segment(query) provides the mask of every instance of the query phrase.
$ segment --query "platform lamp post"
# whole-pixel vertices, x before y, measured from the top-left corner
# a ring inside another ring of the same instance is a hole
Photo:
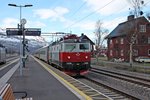
[[[20,25],[21,25],[22,12],[22,7],[32,7],[34,5],[20,5],[12,4],[8,4],[8,6],[19,7],[20,9]],[[22,27],[20,27],[20,28],[21,28]]]
[[[20,24],[18,28],[19,28],[19,31],[20,29],[23,36],[23,43],[22,41],[23,45],[23,59],[25,57],[25,37],[24,26],[22,22],[23,20],[24,22],[24,18],[22,21],[22,7],[32,7],[34,5],[20,5],[12,4],[8,4],[8,6],[19,7],[20,9]],[[25,67],[25,61],[23,60],[23,67]],[[21,55],[21,48],[20,50],[20,57]]]

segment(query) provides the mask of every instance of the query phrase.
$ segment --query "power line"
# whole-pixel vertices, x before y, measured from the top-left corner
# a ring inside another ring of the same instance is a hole
[[[127,8],[128,6],[124,7],[123,8],[119,10],[118,14],[120,14],[122,11],[123,10]],[[106,28],[108,26],[113,24],[111,23],[115,23],[113,22],[110,23],[105,25]],[[111,13],[113,14],[109,15],[110,16],[106,18],[113,17],[111,16],[115,14],[116,13]],[[121,18],[116,19],[119,20]],[[102,20],[105,19],[104,17]]]
[[[96,10],[92,12],[86,16],[75,22],[67,27],[66,29],[80,22],[90,16],[97,12],[97,11],[102,9],[109,5],[110,4],[114,1],[116,0],[111,0],[111,1],[102,7],[97,9],[98,10]]]
[[[150,4],[150,1],[149,1],[145,3],[144,6],[148,4],[149,2]]]
[[[112,22],[104,26],[107,27],[108,27],[108,26],[113,24],[115,22]],[[121,10],[124,10],[127,6],[126,7],[121,9],[119,12],[120,14]],[[145,5],[149,3],[150,3],[150,1],[147,2],[143,5]],[[119,18],[117,19],[115,20],[117,20],[121,19]],[[123,19],[120,20],[123,21]],[[114,14],[110,15],[111,16]],[[108,17],[107,16],[107,18],[108,18]]]
[[[86,3],[87,2],[83,2],[81,6],[71,15],[71,17],[77,13]]]

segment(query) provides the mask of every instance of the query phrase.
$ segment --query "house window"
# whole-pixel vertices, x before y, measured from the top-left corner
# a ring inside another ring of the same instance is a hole
[[[110,56],[113,56],[112,51],[111,49],[110,52]]]
[[[133,52],[133,56],[138,56],[138,50],[135,50],[134,48]]]
[[[125,39],[121,38],[120,43],[123,44],[124,44],[124,40]]]
[[[110,44],[112,44],[112,40],[110,40]]]
[[[141,38],[141,43],[143,44],[147,44],[148,42],[148,38],[144,35],[142,35]]]
[[[150,37],[148,37],[148,44],[150,44]]]
[[[121,56],[124,56],[123,50],[121,50],[120,54],[121,52]]]
[[[148,55],[150,55],[150,48],[148,51]]]
[[[139,28],[140,30],[138,31],[142,32],[146,32],[146,25],[140,25]]]
[[[118,44],[118,40],[116,38],[116,44]]]

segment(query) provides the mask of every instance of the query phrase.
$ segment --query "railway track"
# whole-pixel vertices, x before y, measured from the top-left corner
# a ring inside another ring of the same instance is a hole
[[[6,59],[6,62],[10,62],[14,60],[15,59],[20,58],[17,56],[13,57],[10,57]]]
[[[139,100],[136,98],[123,93],[122,92],[112,88],[101,83],[88,77],[83,77],[85,78],[81,79],[78,80],[90,86],[99,91],[105,95],[111,98],[113,99],[111,100]]]
[[[150,88],[150,80],[149,79],[141,78],[136,76],[126,75],[128,74],[123,74],[112,71],[105,70],[96,68],[92,68],[91,71],[99,74],[103,74],[108,76],[120,79],[126,81],[139,85],[143,85],[141,86]]]
[[[101,71],[95,68],[91,69],[90,73],[86,76],[82,78],[77,78],[78,80],[75,79],[67,75],[60,73],[59,70],[56,69],[52,67],[48,67],[51,69],[60,76],[71,84],[77,88],[81,91],[83,91],[86,95],[90,96],[93,100],[149,100],[150,96],[150,92],[149,93],[146,91],[150,91],[150,90],[149,87],[144,87],[146,86],[141,84],[143,83],[137,84],[138,83],[134,82],[134,78],[130,79],[133,81],[129,81],[129,79],[127,79],[127,76],[116,75],[116,74],[106,72],[101,70]],[[146,81],[148,86],[148,81],[145,80],[145,83]],[[138,81],[141,79],[137,79]],[[93,84],[92,86],[90,85]],[[49,66],[48,64],[47,66]]]
[[[2,64],[0,64],[0,69],[3,69],[3,67],[6,68],[4,66],[10,65],[8,64],[10,63],[14,60],[18,58],[19,57],[10,57],[6,59],[6,63]]]
[[[71,84],[71,86],[75,87],[76,88],[80,91],[82,91],[85,95],[89,96],[92,100],[113,100],[113,99],[104,94],[99,91],[98,91],[95,89],[89,86],[85,83],[83,83],[75,78],[72,77],[64,73],[48,64],[44,62],[42,63],[45,64],[49,68],[55,72],[56,74],[60,76],[65,80]]]
[[[52,68],[55,72],[61,76],[70,83],[81,91],[83,91],[86,95],[90,96],[93,100],[137,100],[135,99],[132,98],[132,99],[125,96],[119,93],[112,91],[112,89],[108,89],[108,86],[107,88],[103,85],[99,86],[101,85],[97,85],[97,83],[91,80],[86,77],[82,76],[84,77],[80,76],[82,77],[78,76],[80,77],[76,76],[78,77],[71,77],[65,74],[59,73],[60,72],[56,69],[52,67]],[[90,85],[93,84],[93,86]]]
[[[149,82],[150,80],[145,78],[138,77],[125,74],[122,74],[117,72],[105,70],[96,68],[92,68],[90,74],[86,77],[84,77],[88,80],[93,82],[98,85],[103,85],[103,86],[111,89],[115,91],[117,91],[122,94],[126,96],[135,100],[142,100],[140,99],[145,100],[150,100],[147,98],[150,98],[150,82]],[[116,85],[113,86],[113,84],[116,84]],[[112,84],[110,84],[111,82]],[[103,77],[105,78],[102,78]]]

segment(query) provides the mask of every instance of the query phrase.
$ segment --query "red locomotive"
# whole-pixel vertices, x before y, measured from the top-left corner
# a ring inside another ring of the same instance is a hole
[[[56,42],[54,42],[48,46],[46,47],[44,47],[36,51],[36,57],[37,57],[45,61],[50,64],[52,64],[56,66],[63,71],[68,74],[72,76],[79,75],[83,75],[87,74],[90,67],[91,55],[91,51],[92,47],[91,42],[88,37],[82,34],[82,36],[78,37],[75,35],[68,35]]]

